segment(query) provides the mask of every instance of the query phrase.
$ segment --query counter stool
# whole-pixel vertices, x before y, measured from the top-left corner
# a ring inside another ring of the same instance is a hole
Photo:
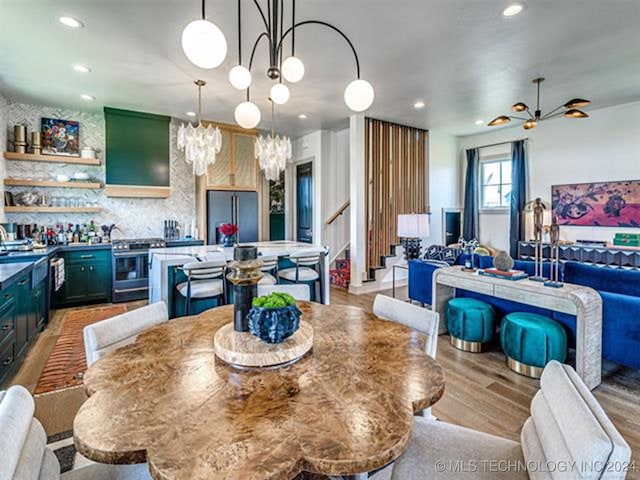
[[[477,299],[471,298],[454,298],[449,301],[446,308],[446,317],[447,327],[449,331],[451,344],[456,348],[464,351],[476,353],[486,350],[494,335],[495,329],[495,312],[492,306],[487,303]]]
[[[548,317],[532,313],[516,312],[507,315],[502,320],[500,334],[501,346],[507,357],[507,366],[512,370],[520,374],[539,379],[545,366],[552,359],[564,363],[567,353],[567,335],[563,326],[558,322]]]
[[[177,285],[176,289],[182,296],[186,297],[186,315],[190,316],[192,298],[198,300],[212,298],[217,298],[219,303],[226,301],[226,283],[224,279],[224,274],[226,267],[226,262],[223,258],[216,260],[212,260],[192,262],[185,264],[181,268],[187,276],[187,281]]]
[[[257,284],[259,285],[276,285],[278,282],[278,256],[259,256],[258,259],[262,261],[263,265],[261,269],[264,275]]]
[[[278,272],[278,278],[293,283],[309,283],[313,290],[313,298],[315,301],[315,283],[320,281],[320,276],[317,270],[322,256],[316,251],[302,250],[290,254],[289,259],[296,267],[283,269]],[[320,288],[320,303],[322,303],[322,288]]]

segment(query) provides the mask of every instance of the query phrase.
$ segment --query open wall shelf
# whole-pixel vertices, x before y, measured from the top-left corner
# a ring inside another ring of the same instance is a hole
[[[91,166],[100,166],[102,162],[98,159],[93,159],[69,156],[61,155],[46,155],[25,153],[9,152],[4,152],[5,159],[10,160],[40,162],[58,163],[73,164]]]
[[[100,207],[58,207],[36,206],[5,206],[5,213],[61,213],[65,212],[74,213],[96,213],[102,210]]]
[[[6,178],[3,183],[7,186],[24,186],[41,187],[64,188],[91,189],[98,189],[103,188],[101,184],[97,182],[75,181],[60,182],[56,181],[35,180],[12,178]]]

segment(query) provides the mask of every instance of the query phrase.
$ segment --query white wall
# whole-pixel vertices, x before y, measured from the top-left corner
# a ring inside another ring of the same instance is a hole
[[[459,138],[460,160],[466,166],[464,150],[498,142],[506,142],[528,137],[529,198],[540,197],[550,202],[552,185],[598,181],[631,180],[640,180],[640,102],[589,111],[590,118],[573,120],[562,117],[541,123],[533,130],[525,131],[519,125],[483,134]],[[509,223],[509,214],[480,214],[480,236],[482,242],[501,249],[508,249]],[[611,241],[615,232],[640,230],[619,228],[562,226],[560,238],[568,240],[587,239]],[[464,166],[460,171],[460,179],[464,180]]]
[[[429,153],[428,157],[429,167],[429,204],[431,209],[430,228],[430,236],[423,240],[423,247],[433,244],[443,244],[443,234],[442,225],[444,208],[456,208],[462,206],[461,182],[461,168],[458,155],[458,137],[439,131],[431,130],[428,134]]]
[[[292,141],[292,157],[285,172],[285,209],[286,239],[296,239],[296,187],[296,165],[313,162],[313,243],[327,245],[330,250],[331,258],[349,241],[349,210],[331,225],[326,227],[325,222],[349,197],[349,128],[337,132],[320,130]]]

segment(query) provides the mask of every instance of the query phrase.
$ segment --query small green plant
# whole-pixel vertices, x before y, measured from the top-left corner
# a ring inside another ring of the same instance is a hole
[[[252,302],[252,306],[258,308],[279,308],[286,307],[290,305],[295,304],[295,298],[289,294],[280,292],[274,292],[268,295],[254,298]]]

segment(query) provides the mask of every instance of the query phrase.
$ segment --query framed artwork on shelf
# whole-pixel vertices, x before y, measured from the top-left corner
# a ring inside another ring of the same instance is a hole
[[[42,153],[46,155],[64,155],[78,157],[80,156],[80,147],[79,122],[75,121],[47,118],[41,118],[42,148]]]
[[[559,225],[574,226],[627,227],[640,228],[640,180],[631,180],[627,181],[616,181],[558,185],[552,186],[552,206],[553,214],[557,219]]]

